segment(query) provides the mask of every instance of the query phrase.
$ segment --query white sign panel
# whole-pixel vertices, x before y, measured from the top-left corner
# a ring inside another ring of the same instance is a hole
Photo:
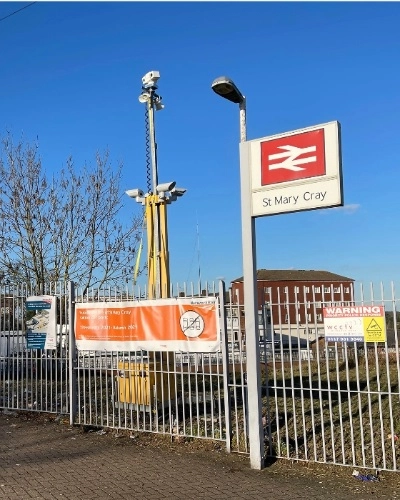
[[[361,306],[340,306],[324,307],[323,309],[325,336],[325,341],[338,342],[386,342],[386,336],[385,313],[384,306],[372,305],[365,305]]]
[[[57,335],[56,330],[56,296],[43,295],[41,296],[31,296],[26,299],[26,309],[36,311],[36,313],[30,320],[26,322],[27,329],[26,333],[27,345],[27,349],[56,349],[56,339]]]
[[[245,142],[240,144],[241,161],[247,166],[251,180],[252,213],[253,217],[339,206],[343,205],[341,165],[340,144],[340,124],[336,121],[328,123]]]

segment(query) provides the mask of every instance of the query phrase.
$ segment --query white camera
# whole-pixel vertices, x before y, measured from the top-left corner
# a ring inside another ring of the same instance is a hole
[[[128,196],[132,198],[143,197],[144,194],[142,190],[140,189],[131,189],[124,192],[128,195]]]
[[[168,191],[171,191],[175,186],[176,182],[174,181],[170,182],[168,182],[157,185],[157,187],[156,188],[158,193],[164,193]]]
[[[183,196],[184,194],[187,190],[185,188],[173,187],[175,188],[171,189],[171,194],[177,196]]]
[[[142,77],[142,84],[145,86],[151,86],[156,84],[160,77],[160,72],[158,71],[151,71],[147,73]]]

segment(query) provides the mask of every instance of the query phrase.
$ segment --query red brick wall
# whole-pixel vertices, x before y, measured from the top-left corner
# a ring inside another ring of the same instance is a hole
[[[353,281],[330,282],[292,281],[257,281],[258,295],[258,309],[261,309],[264,304],[268,303],[271,307],[271,315],[274,324],[285,323],[322,323],[322,307],[333,303],[352,303],[353,295]],[[232,289],[233,302],[236,304],[244,304],[243,289],[243,282],[233,282]]]

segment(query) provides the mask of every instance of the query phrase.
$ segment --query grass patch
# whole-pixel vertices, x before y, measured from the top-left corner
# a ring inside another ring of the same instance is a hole
[[[399,416],[400,402],[398,368],[396,358],[382,358],[374,355],[364,357],[360,356],[341,360],[297,361],[290,364],[267,364],[263,370],[263,407],[266,420],[265,434],[268,453],[272,456],[301,460],[307,460],[392,470],[397,469],[399,453],[395,436],[400,435],[400,420]]]

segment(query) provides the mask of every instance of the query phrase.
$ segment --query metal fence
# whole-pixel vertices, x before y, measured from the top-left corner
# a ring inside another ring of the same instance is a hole
[[[399,382],[400,369],[399,358],[399,347],[396,312],[400,309],[393,284],[389,288],[360,285],[354,289],[353,305],[373,304],[386,306],[387,340],[380,343],[350,342],[325,342],[324,337],[315,333],[320,325],[300,325],[296,316],[288,319],[288,323],[276,322],[271,318],[278,341],[271,344],[270,354],[262,363],[263,399],[266,450],[268,455],[291,459],[379,469],[399,470],[398,436],[400,436],[400,420],[398,416],[398,407],[400,403]],[[285,351],[281,333],[289,330],[294,347],[290,344]],[[341,305],[327,295],[319,306]],[[311,354],[304,357],[298,347],[302,343],[305,351]],[[312,293],[307,303],[316,308]],[[301,303],[298,307],[306,307],[306,303]],[[265,300],[269,301],[267,290]]]
[[[121,429],[133,433],[144,431],[169,435],[173,438],[188,439],[195,438],[216,440],[225,443],[228,450],[240,453],[249,453],[247,409],[247,362],[243,307],[231,297],[224,303],[224,294],[212,284],[204,291],[190,286],[174,290],[175,296],[220,295],[222,340],[220,353],[103,352],[77,351],[74,347],[71,321],[75,302],[139,300],[145,298],[146,293],[112,288],[73,292],[68,283],[43,287],[39,292],[56,296],[58,303],[57,321],[58,325],[57,349],[53,351],[27,350],[24,331],[26,296],[39,293],[35,287],[9,285],[1,287],[0,386],[0,407],[12,410],[26,410],[69,414],[74,424]],[[397,445],[400,434],[400,420],[398,416],[400,366],[398,352],[397,318],[398,302],[393,284],[389,289],[360,286],[354,292],[352,303],[384,305],[387,317],[387,341],[380,343],[327,343],[323,335],[323,322],[300,323],[298,314],[292,315],[291,300],[283,289],[278,295],[278,301],[272,302],[267,288],[262,302],[269,306],[260,316],[259,337],[259,357],[262,387],[262,424],[264,429],[266,457],[327,463],[387,470],[399,470]],[[318,319],[319,309],[334,304],[330,296],[317,303],[312,290],[296,308],[314,308],[314,317]],[[285,321],[279,313],[281,306],[288,307]]]
[[[177,353],[148,351],[128,352],[97,352],[79,351],[76,362],[76,388],[77,400],[76,423],[101,427],[105,426],[135,432],[141,431],[166,434],[179,438],[203,438],[215,440],[226,441],[226,423],[224,401],[224,375],[222,354],[196,353]],[[92,290],[84,294],[77,288],[75,301],[87,303],[139,299],[145,297],[145,293],[108,289]],[[191,286],[176,290],[176,296],[195,294]],[[213,285],[198,293],[204,295],[217,293]]]
[[[0,341],[0,407],[12,410],[23,410],[59,413],[69,413],[69,390],[68,367],[69,352],[68,345],[68,334],[66,334],[66,326],[68,322],[68,303],[66,299],[68,295],[68,285],[63,283],[45,285],[39,289],[32,284],[4,285],[0,286],[0,320],[1,324]],[[25,308],[26,297],[40,293],[56,296],[58,325],[57,346],[56,350],[28,350],[26,345],[25,326],[27,318]]]

